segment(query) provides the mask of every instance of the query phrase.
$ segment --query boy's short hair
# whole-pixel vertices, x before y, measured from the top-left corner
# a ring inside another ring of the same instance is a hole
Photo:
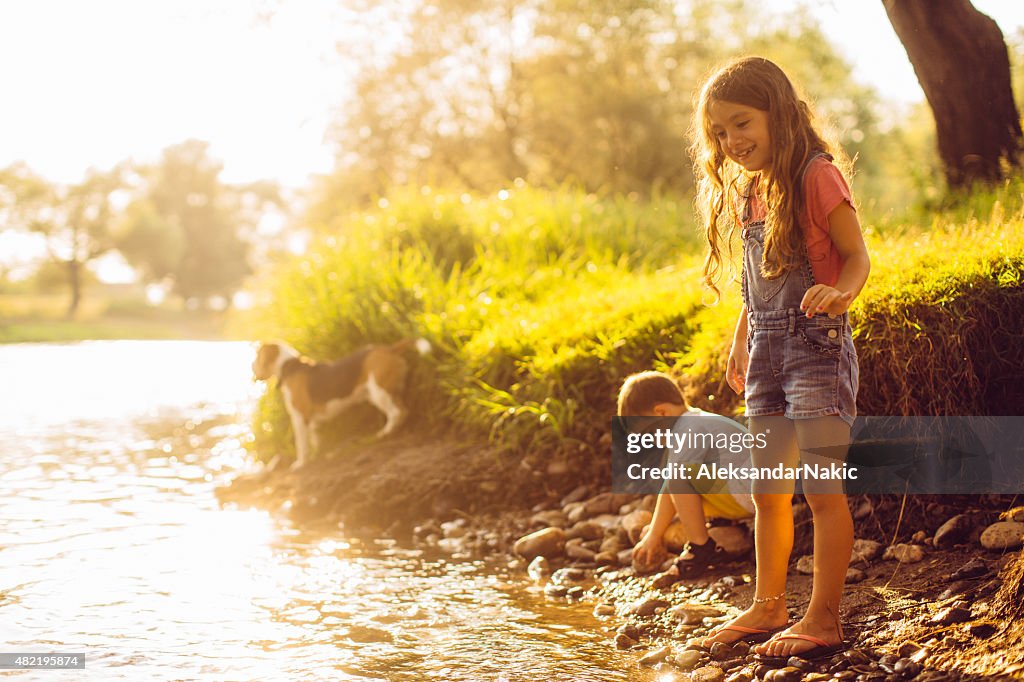
[[[656,405],[662,403],[666,403],[688,407],[685,399],[680,388],[674,379],[665,373],[656,371],[645,371],[631,375],[625,379],[619,393],[617,403],[617,416],[643,416],[650,415]]]

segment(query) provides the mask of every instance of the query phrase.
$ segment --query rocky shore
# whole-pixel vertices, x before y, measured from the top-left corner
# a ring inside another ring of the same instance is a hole
[[[877,496],[850,498],[858,534],[847,579],[842,616],[850,649],[823,660],[807,661],[795,656],[779,667],[760,663],[743,643],[704,651],[687,644],[745,609],[753,595],[752,531],[749,524],[714,526],[708,532],[736,559],[696,580],[681,581],[670,559],[654,569],[632,565],[632,548],[650,519],[655,497],[604,493],[598,481],[573,485],[525,465],[482,455],[478,447],[409,441],[379,445],[356,456],[310,465],[297,472],[270,469],[239,479],[219,491],[222,502],[267,508],[288,514],[299,523],[343,520],[347,531],[385,534],[414,545],[442,551],[455,559],[502,556],[550,599],[577,603],[592,610],[604,624],[609,646],[635,653],[636,665],[657,671],[659,681],[720,682],[821,682],[827,679],[861,682],[940,681],[964,679],[1024,679],[1024,628],[1014,616],[1021,608],[1024,563],[1017,561],[1024,538],[1024,508],[1000,497]],[[807,506],[794,503],[796,533],[787,601],[793,620],[799,617],[810,596],[811,517]],[[665,539],[672,553],[683,549],[679,528],[671,528]]]
[[[710,534],[736,558],[733,565],[694,581],[681,581],[671,559],[652,573],[632,563],[631,548],[649,520],[655,497],[632,498],[605,493],[585,500],[563,499],[560,507],[536,511],[529,523],[546,526],[520,538],[513,547],[531,579],[545,584],[545,593],[552,598],[594,601],[594,614],[607,622],[609,636],[617,647],[638,652],[638,665],[652,667],[666,677],[694,682],[750,682],[755,678],[772,682],[820,682],[827,679],[878,682],[916,679],[929,682],[992,676],[1018,679],[1024,676],[1017,625],[1002,621],[995,613],[1007,567],[1024,542],[1024,507],[1010,508],[993,521],[993,511],[952,514],[933,531],[915,530],[908,542],[888,544],[864,537],[856,539],[849,569],[843,616],[850,648],[826,659],[810,661],[794,656],[782,665],[761,663],[745,643],[717,644],[707,651],[688,643],[738,614],[753,596],[750,528],[745,525],[711,527]],[[792,619],[796,620],[809,599],[812,569],[810,554],[793,554],[789,601]],[[861,526],[869,527],[886,515],[870,498],[862,498],[854,511]],[[810,511],[800,503],[793,506],[798,527],[809,537]],[[682,544],[677,532],[667,533],[668,550],[678,552]],[[944,504],[924,508],[933,519],[949,512]],[[797,543],[807,548],[808,537]]]

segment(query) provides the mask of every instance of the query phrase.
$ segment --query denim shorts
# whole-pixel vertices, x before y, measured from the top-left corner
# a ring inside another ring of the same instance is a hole
[[[745,399],[747,416],[761,416],[781,414],[790,419],[810,418],[829,415],[838,415],[851,426],[856,414],[856,396],[859,383],[859,366],[847,314],[833,319],[821,314],[809,319],[792,308],[787,309],[753,312],[748,315],[748,350],[750,355],[746,378]]]

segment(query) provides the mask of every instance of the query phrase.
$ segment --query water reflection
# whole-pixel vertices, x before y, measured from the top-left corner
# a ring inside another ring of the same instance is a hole
[[[249,378],[250,351],[245,343],[102,342],[89,344],[0,346],[0,375],[8,380],[0,404],[0,630],[5,651],[86,651],[88,668],[73,679],[590,680],[644,679],[618,669],[629,660],[612,651],[586,607],[552,606],[538,593],[523,589],[499,567],[480,563],[454,563],[381,541],[370,544],[347,538],[336,528],[298,530],[262,511],[218,508],[212,490],[247,466],[248,413],[258,390]],[[44,674],[7,670],[0,675],[33,678]]]

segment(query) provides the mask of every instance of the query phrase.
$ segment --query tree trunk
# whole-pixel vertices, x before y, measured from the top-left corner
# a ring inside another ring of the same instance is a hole
[[[883,0],[888,17],[905,48],[935,118],[939,152],[950,188],[964,188],[977,181],[993,182],[1002,179],[1009,165],[1018,165],[1022,142],[1021,124],[1012,94],[1008,53],[1001,31],[994,21],[974,8],[968,0]]]
[[[71,298],[66,315],[68,319],[73,319],[75,316],[79,307],[81,299],[81,276],[80,269],[81,263],[73,259],[66,262],[68,269],[69,284],[71,289]]]

